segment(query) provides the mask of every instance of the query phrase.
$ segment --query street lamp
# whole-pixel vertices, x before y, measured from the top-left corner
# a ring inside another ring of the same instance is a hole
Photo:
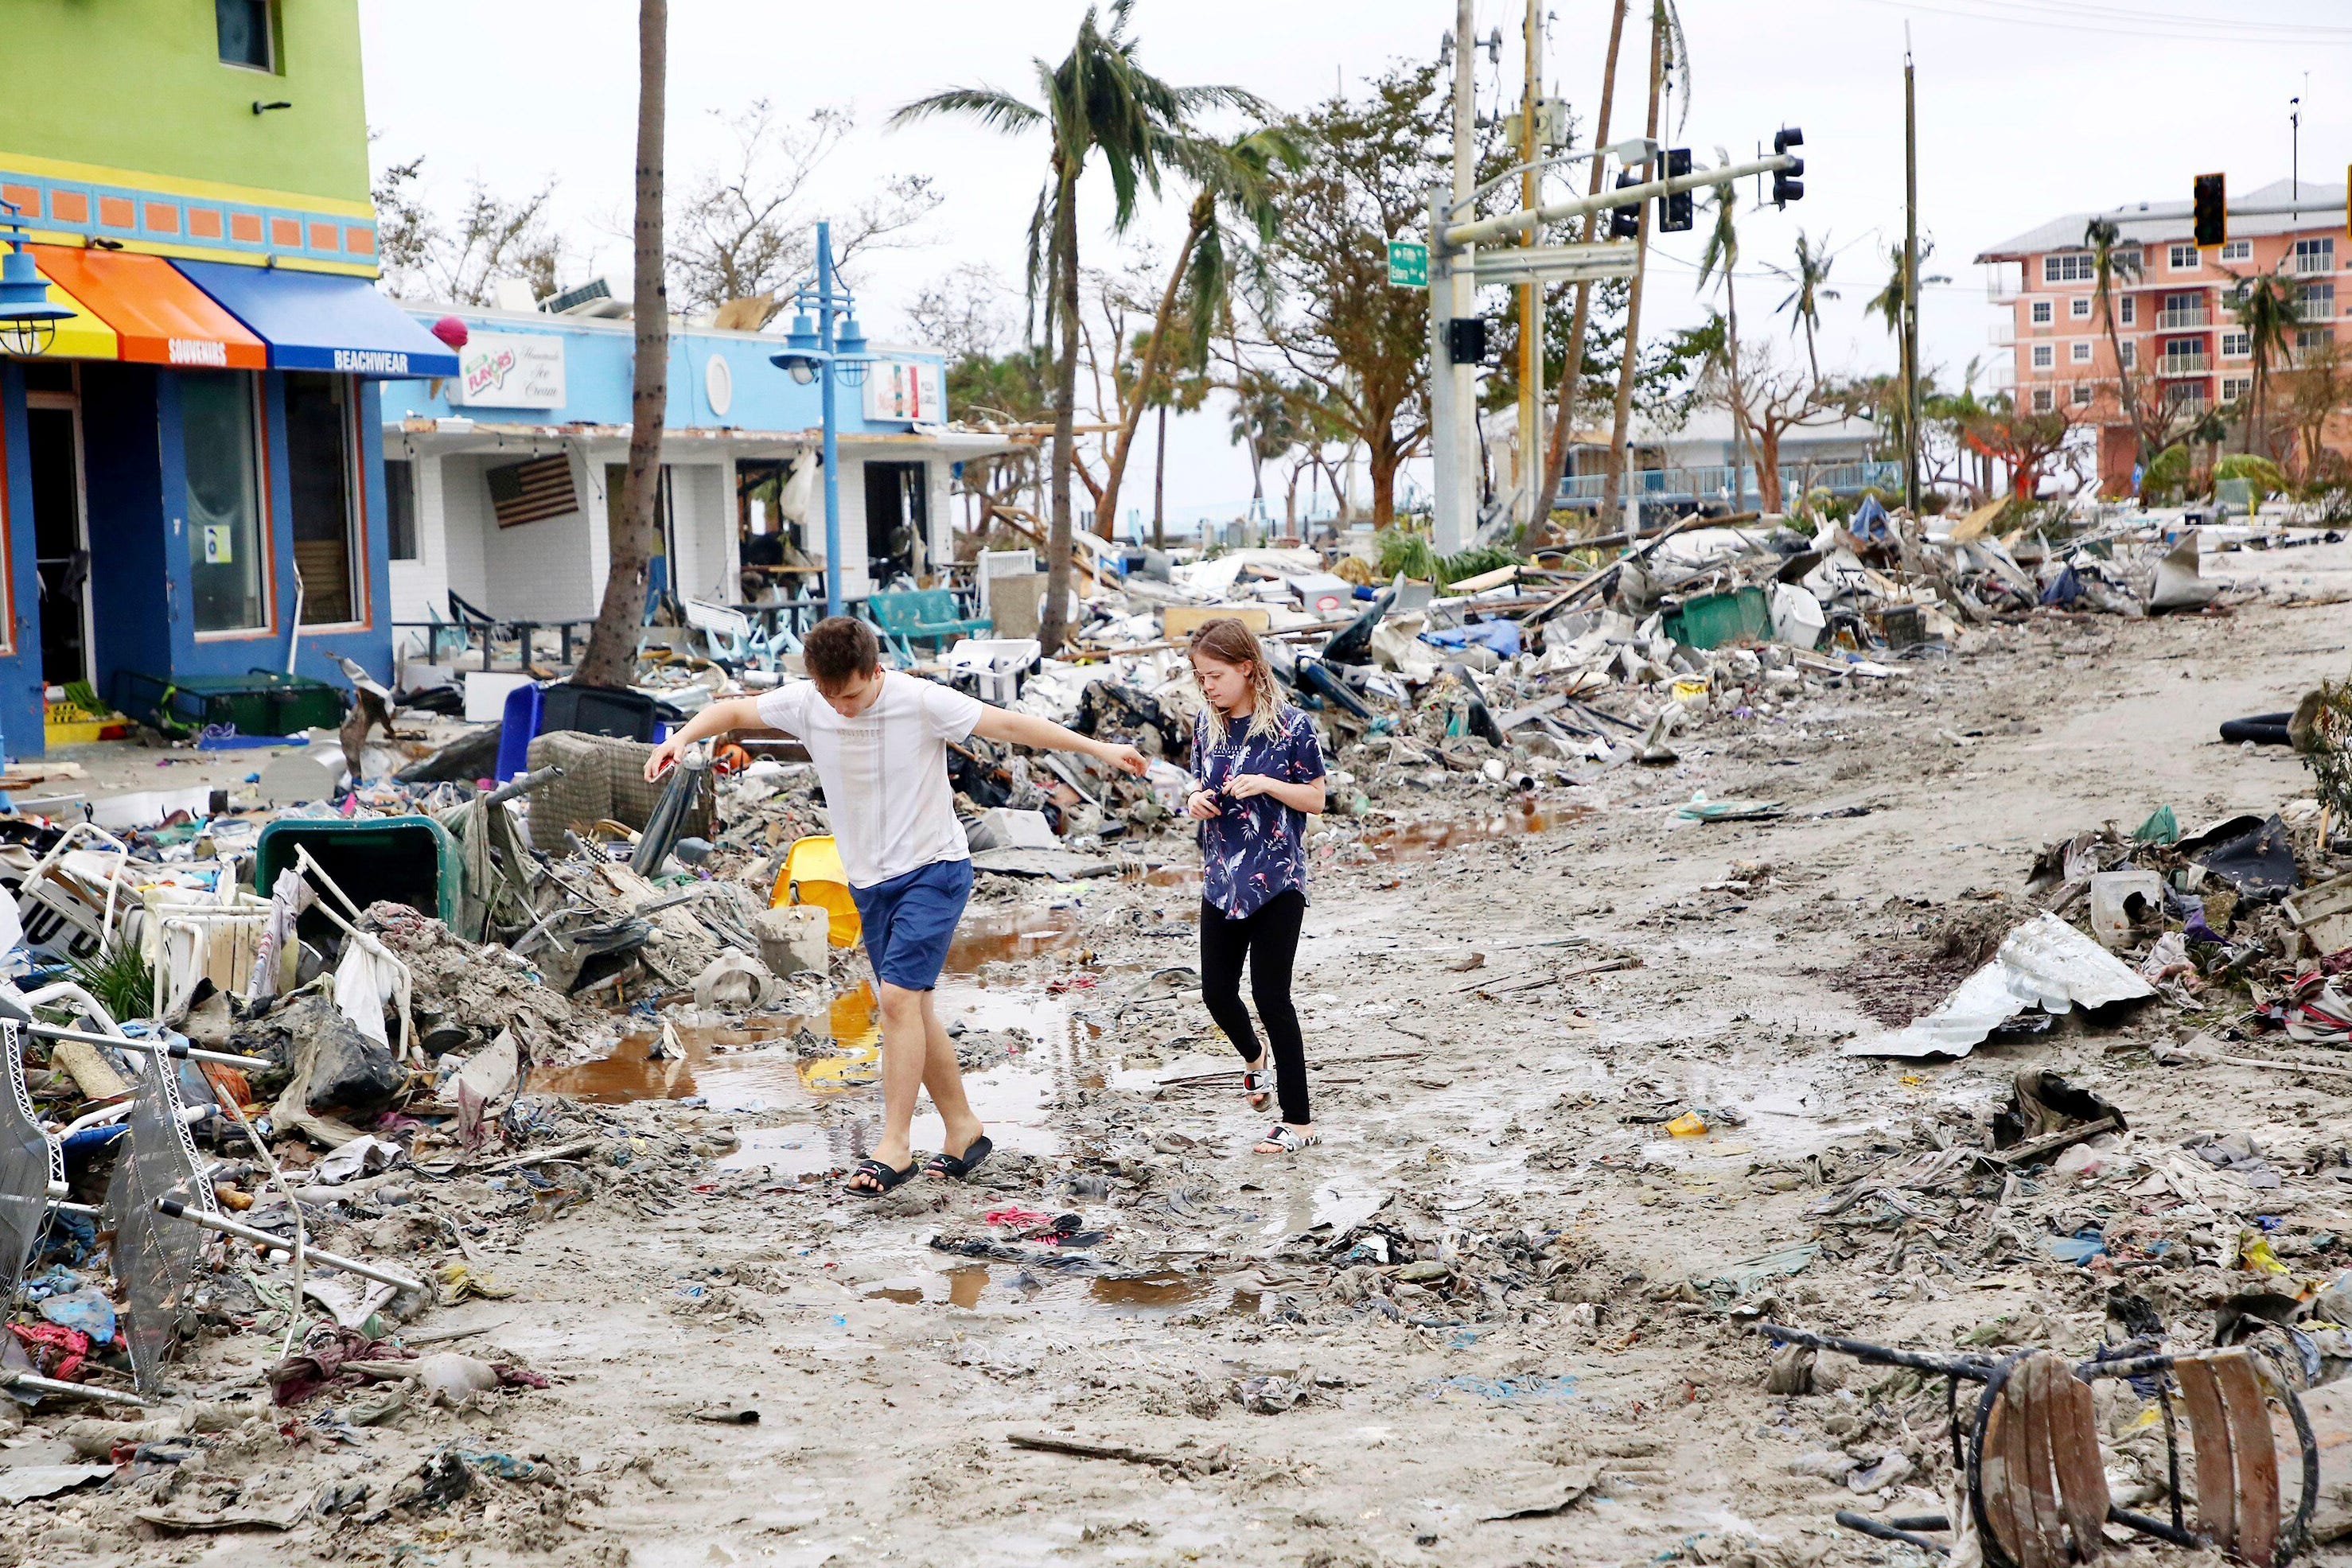
[[[825,612],[828,617],[841,614],[839,499],[836,469],[837,446],[836,385],[862,386],[871,361],[866,356],[867,342],[856,319],[854,299],[836,277],[830,246],[829,223],[817,224],[816,271],[814,279],[794,291],[796,314],[783,350],[770,357],[799,384],[822,383],[822,465],[824,472],[825,556]]]
[[[72,317],[73,309],[49,300],[47,281],[39,274],[29,248],[19,206],[0,200],[7,216],[0,218],[0,235],[9,247],[0,254],[0,352],[25,357],[39,356],[54,344],[58,321]]]

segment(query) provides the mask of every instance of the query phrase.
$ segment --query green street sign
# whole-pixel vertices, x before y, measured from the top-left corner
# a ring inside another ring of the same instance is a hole
[[[1426,245],[1419,242],[1391,240],[1387,245],[1389,285],[1401,287],[1425,287],[1428,283],[1428,254]]]

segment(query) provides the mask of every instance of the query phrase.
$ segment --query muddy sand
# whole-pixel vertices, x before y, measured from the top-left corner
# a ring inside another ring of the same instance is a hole
[[[687,1032],[683,1061],[622,1058],[538,1078],[593,1147],[584,1198],[518,1223],[515,1172],[443,1184],[473,1268],[515,1293],[431,1311],[410,1328],[536,1370],[552,1385],[361,1427],[259,1404],[250,1367],[200,1348],[184,1385],[252,1411],[227,1441],[144,1488],[19,1504],[0,1533],[0,1563],[727,1565],[1265,1563],[1326,1568],[1687,1561],[1779,1564],[1906,1560],[1831,1522],[1839,1506],[1940,1505],[1898,1480],[1867,1498],[1790,1466],[1826,1448],[1934,1465],[1941,1398],[1856,1378],[1843,1394],[1769,1396],[1754,1315],[1916,1346],[2031,1340],[2084,1354],[2100,1340],[2112,1273],[2052,1258],[2047,1211],[1945,1193],[1875,1220],[1809,1214],[1825,1190],[1887,1152],[1974,1141],[2021,1065],[2050,1065],[2126,1108],[2144,1143],[2250,1131],[2287,1173],[2282,1248],[2340,1270],[2352,1198],[2299,1158],[2352,1140],[2342,1081],[2155,1060],[2193,1020],[2168,1001],[1936,1064],[1841,1057],[1893,986],[1931,1003],[1957,973],[1935,932],[2021,890],[2044,841],[2170,803],[2185,823],[2308,794],[2294,758],[2215,741],[2220,719],[2277,708],[2352,662],[2352,612],[2340,606],[2155,622],[2061,616],[1974,633],[1968,652],[1801,698],[1772,722],[1678,736],[1678,766],[1610,769],[1529,799],[1434,790],[1423,808],[1321,831],[1298,980],[1323,1144],[1298,1157],[1257,1157],[1232,1056],[1191,991],[1192,890],[1181,860],[1145,880],[1045,884],[985,877],[942,991],[999,1152],[970,1186],[919,1182],[880,1202],[835,1190],[876,1125],[871,997],[843,994],[829,1017]],[[196,1533],[134,1515],[326,1490],[329,1505],[289,1529]],[[2352,588],[2352,546],[2208,565],[2306,590]],[[1671,810],[1695,792],[1783,803],[1775,821],[1677,823]],[[2191,1276],[2156,1269],[2149,1294],[2191,1343],[2205,1329]],[[1678,1138],[1666,1122],[1696,1107],[1713,1131]],[[459,1258],[445,1237],[410,1253],[420,1267]],[[48,1416],[12,1442],[56,1444]]]

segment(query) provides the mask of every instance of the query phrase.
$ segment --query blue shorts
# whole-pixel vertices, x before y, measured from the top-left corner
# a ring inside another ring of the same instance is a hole
[[[864,943],[878,980],[910,990],[934,989],[973,883],[973,869],[968,858],[937,862],[868,887],[851,886],[850,892],[860,915]]]

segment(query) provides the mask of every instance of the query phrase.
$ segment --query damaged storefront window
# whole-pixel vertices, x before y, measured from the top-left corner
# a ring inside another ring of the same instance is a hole
[[[247,374],[233,372],[182,374],[180,381],[183,444],[188,500],[188,544],[195,629],[199,633],[247,630],[265,625],[259,506],[251,380]]]

